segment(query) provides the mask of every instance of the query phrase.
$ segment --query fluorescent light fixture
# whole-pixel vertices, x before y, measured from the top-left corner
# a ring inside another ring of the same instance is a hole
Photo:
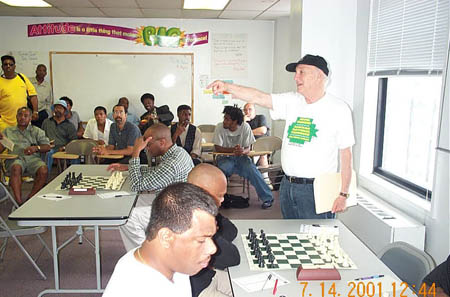
[[[51,5],[46,2],[42,0],[0,0],[0,2],[2,2],[9,6],[26,7],[51,7]]]
[[[184,4],[183,8],[186,9],[196,9],[215,10],[221,10],[226,6],[229,1],[230,0],[184,0]]]

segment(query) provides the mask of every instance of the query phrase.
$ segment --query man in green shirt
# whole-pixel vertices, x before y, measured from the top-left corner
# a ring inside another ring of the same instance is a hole
[[[23,203],[21,190],[22,176],[26,171],[35,177],[32,189],[27,198],[28,199],[37,193],[44,185],[47,179],[48,171],[46,164],[41,160],[40,153],[47,153],[50,149],[49,139],[45,136],[45,132],[39,128],[30,124],[32,115],[32,111],[27,107],[22,107],[18,109],[16,117],[17,121],[17,126],[7,127],[0,135],[0,139],[7,138],[14,143],[14,147],[10,153],[19,156],[15,159],[5,161],[6,169],[10,175],[10,180],[9,184],[12,189],[15,199],[19,205]],[[5,148],[1,143],[0,150]]]

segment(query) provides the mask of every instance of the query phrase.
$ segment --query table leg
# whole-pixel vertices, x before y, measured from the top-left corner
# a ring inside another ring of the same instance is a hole
[[[99,226],[97,225],[94,226],[95,240],[95,249],[96,263],[96,267],[97,285],[97,289],[99,290],[103,289],[101,287],[101,271],[100,256],[100,252],[99,233]]]
[[[53,258],[54,269],[55,289],[58,290],[59,290],[59,273],[58,256],[58,252],[56,232],[56,228],[55,226],[51,226],[52,238]]]

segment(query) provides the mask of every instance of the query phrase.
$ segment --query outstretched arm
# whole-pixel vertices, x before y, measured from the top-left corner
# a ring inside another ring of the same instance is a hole
[[[215,95],[220,94],[226,92],[232,94],[233,98],[237,98],[245,101],[251,103],[259,105],[267,108],[272,109],[272,98],[270,94],[261,91],[253,88],[242,86],[236,84],[232,84],[222,81],[216,80],[206,87],[209,89],[212,88],[212,90]]]

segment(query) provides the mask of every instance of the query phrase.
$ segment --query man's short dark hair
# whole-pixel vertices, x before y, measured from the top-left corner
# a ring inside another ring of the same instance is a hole
[[[140,98],[142,104],[143,104],[145,99],[149,99],[153,101],[155,100],[154,95],[150,93],[145,93],[141,96],[141,100]]]
[[[179,107],[178,105],[177,112],[178,113],[179,113],[184,110],[192,110],[190,106],[186,105],[180,105]]]
[[[94,115],[96,111],[100,110],[104,111],[105,114],[107,114],[107,111],[105,107],[101,106],[96,106],[98,107],[95,107],[94,111]]]
[[[115,107],[120,106],[124,108],[126,115],[128,111],[126,106],[122,104],[116,104],[113,108],[113,113],[115,108]]]
[[[237,121],[237,124],[240,125],[242,124],[244,119],[244,115],[241,109],[235,106],[225,106],[223,113],[230,116],[230,117],[233,121]]]
[[[17,114],[18,115],[20,111],[24,110],[28,111],[31,116],[33,112],[29,107],[25,106],[23,106],[19,108],[18,107]]]
[[[15,58],[13,56],[9,55],[5,55],[1,57],[1,60],[2,64],[3,64],[5,60],[11,60],[15,63],[13,64],[17,63],[15,62]]]
[[[47,69],[46,65],[42,64],[38,64],[36,68],[37,69],[41,67],[45,67],[43,68]]]
[[[73,102],[69,97],[65,96],[64,96],[59,99],[62,100],[63,100],[67,102],[69,106],[70,105],[72,108],[73,106]]]
[[[176,183],[167,187],[161,191],[153,202],[151,212],[150,221],[147,227],[146,232],[147,240],[151,240],[155,238],[159,230],[166,227],[175,233],[180,234],[191,228],[193,214],[194,210],[200,210],[208,213],[215,217],[218,213],[218,209],[212,196],[207,192],[198,186],[188,183]]]

